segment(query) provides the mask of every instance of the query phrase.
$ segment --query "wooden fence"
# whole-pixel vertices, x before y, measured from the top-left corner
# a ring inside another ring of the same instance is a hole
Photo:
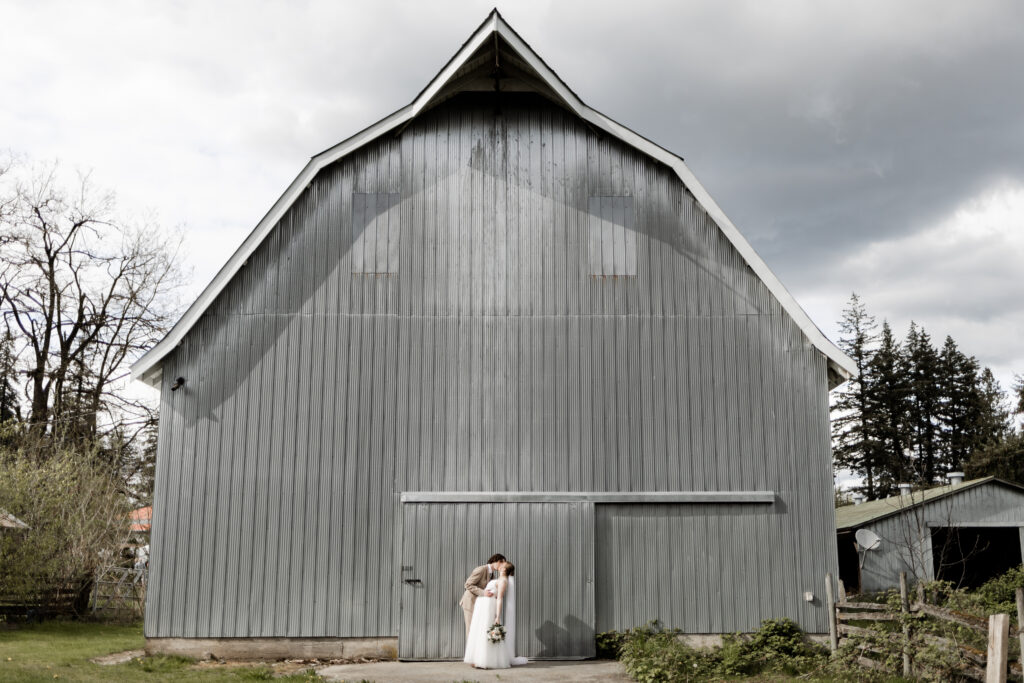
[[[83,611],[86,604],[84,598],[88,598],[88,586],[48,585],[41,582],[41,586],[31,590],[0,594],[0,617],[6,620],[22,621],[20,620],[34,621],[59,617],[69,617],[78,615]]]
[[[113,616],[123,618],[139,617],[143,614],[146,594],[147,570],[143,568],[109,567],[98,575],[94,584],[91,601],[91,611],[95,615]]]
[[[987,620],[928,604],[919,585],[916,602],[910,603],[907,589],[906,574],[900,573],[900,612],[891,611],[887,604],[852,601],[848,600],[840,580],[838,601],[833,598],[831,573],[827,575],[826,598],[829,610],[830,645],[833,651],[850,640],[852,636],[873,636],[888,640],[895,645],[908,642],[911,628],[904,616],[910,614],[920,614],[935,619],[956,624],[988,638],[988,649],[983,652],[957,640],[926,633],[918,634],[924,642],[959,652],[960,657],[968,664],[960,670],[963,676],[988,683],[1006,683],[1008,669],[1020,678],[1024,678],[1021,662],[1024,658],[1024,633],[1012,627],[1006,614],[990,615]],[[887,670],[882,662],[866,655],[870,654],[885,656],[889,654],[861,640],[862,655],[856,661],[865,668]],[[855,626],[850,622],[902,622],[902,633],[885,633],[861,626]],[[1016,662],[1008,662],[1009,639],[1012,635],[1020,639],[1022,657]],[[912,654],[905,649],[902,653],[902,673],[904,677],[912,677],[914,669]],[[1024,589],[1018,588],[1016,595],[1018,624],[1024,624]]]

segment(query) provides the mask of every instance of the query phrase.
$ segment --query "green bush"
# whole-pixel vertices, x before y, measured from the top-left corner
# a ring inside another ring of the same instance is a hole
[[[0,532],[0,594],[13,601],[59,590],[76,592],[81,598],[75,606],[80,613],[87,605],[90,580],[101,568],[119,562],[119,551],[131,534],[128,501],[118,488],[118,480],[109,469],[99,464],[93,451],[54,448],[29,454],[0,446],[0,502],[6,510],[27,524],[29,528]]]
[[[680,632],[676,629],[663,629],[658,622],[652,622],[646,626],[626,632],[621,651],[621,660],[628,675],[639,683],[663,683],[696,680],[706,678],[717,671],[718,661],[713,651],[699,650],[690,647],[679,640]]]
[[[626,671],[633,679],[642,683],[663,683],[706,679],[710,677],[732,677],[774,673],[796,675],[823,668],[827,660],[827,650],[808,643],[799,627],[789,619],[765,620],[757,632],[747,635],[725,635],[720,648],[700,649],[691,647],[680,641],[681,631],[677,629],[665,629],[657,622],[621,633],[613,632],[598,634],[602,652],[611,653],[617,648]]]
[[[598,633],[595,637],[596,645],[596,656],[600,659],[619,659],[622,647],[627,637],[627,633],[614,631]]]

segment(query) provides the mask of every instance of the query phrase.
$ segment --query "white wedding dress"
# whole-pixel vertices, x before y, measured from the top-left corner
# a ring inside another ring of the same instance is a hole
[[[498,643],[491,643],[487,638],[487,630],[494,623],[497,606],[497,597],[478,597],[475,603],[465,650],[464,662],[485,669],[497,669],[526,664],[528,660],[524,657],[515,657],[515,580],[510,576],[503,600],[503,616],[502,623],[506,631],[505,641]],[[491,579],[484,589],[496,594],[499,579]]]

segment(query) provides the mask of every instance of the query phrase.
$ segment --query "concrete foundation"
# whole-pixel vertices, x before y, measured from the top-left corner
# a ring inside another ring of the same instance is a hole
[[[366,658],[392,660],[397,657],[398,639],[385,637],[375,638],[163,638],[146,638],[146,653],[185,656],[200,659],[261,660],[296,659],[351,659]]]
[[[682,634],[678,636],[678,640],[690,647],[699,649],[716,648],[722,646],[722,634]],[[829,642],[828,634],[805,634],[805,638],[812,642],[827,646]]]

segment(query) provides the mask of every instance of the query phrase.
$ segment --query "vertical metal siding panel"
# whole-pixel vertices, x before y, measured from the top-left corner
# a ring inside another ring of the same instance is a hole
[[[178,520],[176,502],[180,481],[179,477],[181,457],[179,439],[175,438],[182,430],[180,403],[173,403],[174,393],[169,391],[173,376],[177,376],[179,361],[182,354],[180,347],[166,358],[160,389],[161,393],[160,413],[162,417],[158,426],[157,456],[155,474],[149,588],[147,592],[144,630],[147,637],[160,637],[169,632],[173,584],[173,541],[176,535]]]
[[[334,319],[336,363],[332,383],[332,426],[330,530],[330,539],[325,552],[328,557],[327,600],[329,607],[326,626],[329,633],[339,635],[346,632],[342,620],[347,611],[347,599],[346,582],[350,574],[346,574],[345,531],[349,519],[347,512],[349,505],[354,502],[348,497],[349,485],[348,464],[353,460],[347,447],[349,373],[350,369],[349,354],[351,339],[351,318],[339,316]]]
[[[251,507],[251,496],[246,485],[246,474],[251,468],[251,459],[256,455],[246,448],[246,436],[250,429],[250,392],[254,361],[253,354],[253,315],[237,315],[237,365],[234,395],[235,413],[236,417],[231,442],[232,461],[230,477],[231,501],[226,514],[227,534],[224,551],[227,556],[223,579],[225,583],[225,600],[222,626],[218,632],[225,637],[236,635],[239,631],[239,618],[243,597],[248,594],[240,586],[248,580],[247,564],[242,561],[243,547],[253,535]],[[249,268],[247,286],[252,287],[252,272]]]
[[[262,549],[266,536],[266,492],[264,484],[267,478],[266,465],[266,449],[261,446],[264,441],[264,430],[256,427],[266,424],[265,394],[260,390],[272,376],[270,365],[273,359],[266,331],[274,317],[250,315],[251,333],[249,353],[252,362],[251,378],[254,387],[246,408],[253,427],[244,433],[243,450],[246,454],[244,476],[245,503],[241,507],[243,530],[250,531],[239,535],[239,566],[242,571],[235,589],[238,603],[234,636],[251,636],[258,632],[260,610],[255,597],[261,594],[264,562]],[[254,262],[254,268],[261,267],[264,281],[253,301],[265,306],[268,298],[266,283],[271,280],[264,258],[276,241],[272,235],[263,246]]]
[[[581,345],[579,316],[571,316],[564,321],[566,331],[562,362],[566,370],[565,381],[562,386],[563,392],[560,402],[563,407],[565,417],[563,426],[564,472],[564,482],[567,490],[586,490],[582,481],[583,459],[589,455],[580,448],[580,439],[584,430],[581,419],[580,402],[582,395],[579,373],[579,352]]]
[[[237,302],[236,288],[229,288],[227,300],[230,304],[222,325],[225,330],[224,345],[225,349],[222,374],[220,381],[221,393],[220,404],[223,408],[216,448],[216,476],[212,494],[206,497],[216,501],[214,512],[214,533],[208,537],[212,568],[211,581],[213,586],[210,607],[210,615],[205,630],[209,635],[220,636],[225,632],[225,612],[228,608],[228,565],[232,559],[230,519],[233,502],[236,506],[239,502],[231,500],[236,489],[232,485],[232,472],[236,455],[234,449],[234,435],[239,419],[239,400],[237,395],[239,380],[237,376],[241,342],[237,315],[229,315]]]
[[[195,331],[187,343],[179,347],[178,356],[179,362],[178,371],[194,370],[196,379],[191,389],[181,389],[182,397],[176,397],[182,424],[182,437],[178,445],[174,464],[177,476],[172,482],[173,486],[167,502],[167,515],[174,515],[173,538],[169,533],[167,546],[169,551],[161,562],[167,562],[166,617],[167,623],[166,632],[173,634],[184,634],[183,616],[186,600],[184,575],[188,568],[186,551],[187,547],[192,500],[188,490],[191,485],[194,450],[196,415],[196,395],[199,390],[199,368],[195,365],[197,354],[191,353],[196,344],[201,344],[202,327],[197,324]],[[169,377],[166,381],[174,381]]]
[[[354,580],[357,570],[358,557],[365,547],[358,538],[359,520],[357,516],[360,501],[359,494],[363,490],[358,479],[358,441],[359,407],[362,400],[360,392],[360,382],[362,335],[362,319],[354,316],[348,319],[349,346],[347,357],[347,380],[344,386],[345,424],[345,457],[344,484],[341,546],[342,550],[342,592],[340,604],[339,634],[355,633],[356,621],[354,617],[356,604],[362,604],[362,597],[358,592]]]
[[[205,323],[208,345],[214,352],[206,355],[199,399],[199,436],[196,443],[195,476],[192,483],[192,492],[194,509],[189,540],[189,585],[197,597],[186,608],[186,633],[192,636],[205,635],[208,629],[212,581],[210,570],[213,564],[212,547],[215,497],[206,495],[209,482],[214,478],[215,450],[216,433],[212,426],[220,421],[216,398],[219,382],[215,375],[216,369],[222,367],[223,352],[219,332],[219,316],[215,314],[206,318]]]

